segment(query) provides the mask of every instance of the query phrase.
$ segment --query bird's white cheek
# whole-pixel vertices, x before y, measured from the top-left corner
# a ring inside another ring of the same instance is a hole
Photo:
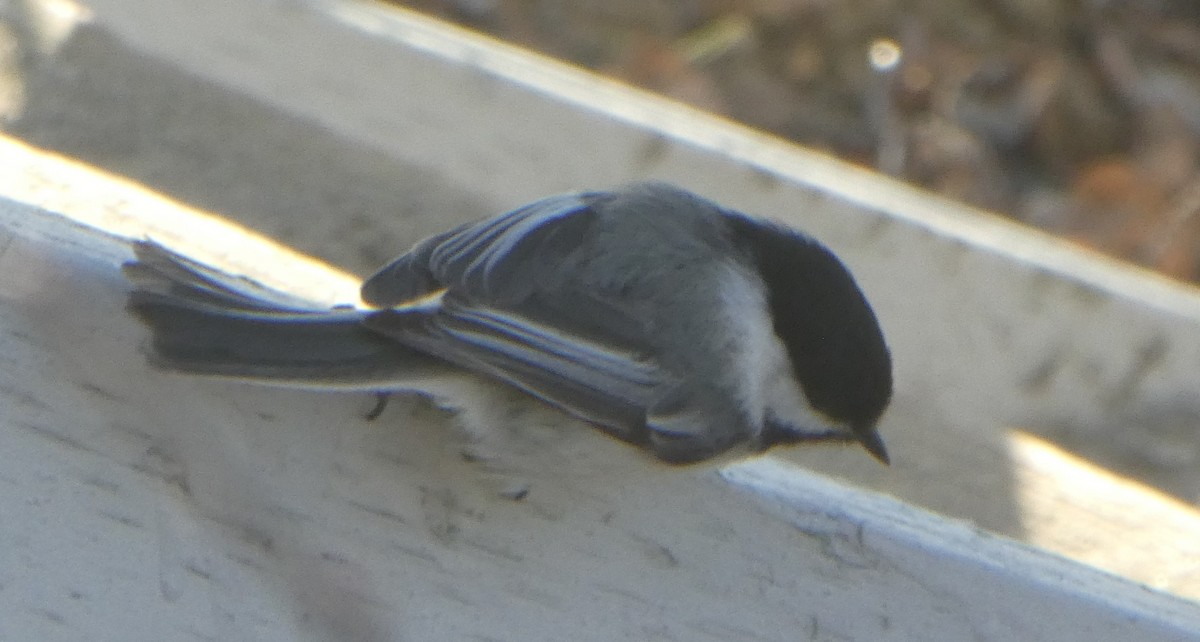
[[[761,431],[765,418],[770,417],[804,434],[821,434],[846,428],[827,419],[810,405],[791,369],[784,346],[764,316],[750,322],[744,318],[739,333],[741,354],[746,356],[737,384],[742,407],[752,426]]]
[[[792,371],[785,346],[774,330],[762,284],[736,267],[731,267],[723,280],[721,291],[724,310],[730,315],[724,326],[730,330],[729,343],[731,352],[743,356],[730,370],[737,379],[731,383],[738,391],[738,399],[751,426],[760,431],[768,416],[804,434],[824,434],[833,431],[848,431],[847,427],[830,421],[810,405]]]
[[[786,364],[780,364],[784,367],[778,368],[765,386],[765,397],[766,413],[774,419],[787,425],[802,434],[820,435],[835,431],[848,431],[847,427],[831,421],[809,404],[797,381]]]

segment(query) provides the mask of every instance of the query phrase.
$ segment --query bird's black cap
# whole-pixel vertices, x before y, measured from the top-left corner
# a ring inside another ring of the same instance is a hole
[[[812,238],[775,224],[749,220],[745,215],[730,213],[728,219],[732,237],[752,259],[767,287],[768,300],[775,331],[787,349],[794,374],[813,408],[839,423],[850,426],[856,439],[875,457],[886,464],[890,460],[875,427],[892,396],[892,361],[876,316],[847,269],[831,251]]]

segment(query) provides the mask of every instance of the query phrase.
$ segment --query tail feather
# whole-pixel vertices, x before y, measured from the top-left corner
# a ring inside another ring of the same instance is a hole
[[[421,377],[445,367],[444,362],[405,347],[364,327],[361,322],[369,312],[355,309],[324,308],[312,302],[271,289],[244,278],[229,275],[190,260],[150,241],[135,243],[136,261],[125,264],[124,273],[136,287],[128,299],[128,309],[153,331],[151,362],[165,369],[285,385],[358,389],[396,388],[396,382]]]

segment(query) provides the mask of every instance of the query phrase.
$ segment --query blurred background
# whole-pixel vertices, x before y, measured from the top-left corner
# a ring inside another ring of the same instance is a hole
[[[815,0],[389,0],[599,72],[890,175],[969,204],[989,209],[1103,252],[1193,283],[1200,279],[1200,6],[1196,0],[873,0],[846,2]]]

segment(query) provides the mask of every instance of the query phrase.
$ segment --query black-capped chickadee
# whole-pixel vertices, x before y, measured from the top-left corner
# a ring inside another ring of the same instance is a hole
[[[360,294],[370,308],[324,308],[198,264],[148,241],[135,244],[137,259],[124,267],[135,286],[128,307],[153,330],[152,362],[171,370],[283,385],[378,391],[419,390],[422,373],[447,364],[505,382],[673,463],[697,462],[743,444],[758,452],[775,445],[812,440],[857,441],[885,464],[889,459],[875,427],[892,393],[891,360],[876,317],[849,272],[830,250],[803,234],[732,211],[691,193],[663,184],[642,184],[614,191],[576,193],[550,197],[488,220],[468,224],[422,241],[365,281]]]

